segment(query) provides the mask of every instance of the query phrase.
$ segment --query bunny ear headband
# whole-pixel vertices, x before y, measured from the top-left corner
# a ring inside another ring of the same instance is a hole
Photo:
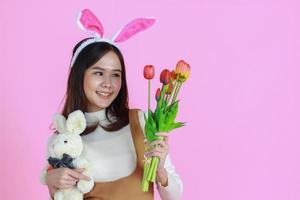
[[[79,54],[84,48],[90,44],[97,42],[101,42],[101,41],[110,43],[118,48],[117,43],[123,42],[127,40],[136,34],[150,27],[155,23],[155,19],[151,18],[139,18],[135,19],[130,22],[116,33],[112,39],[104,38],[103,39],[104,31],[103,27],[101,23],[93,13],[88,9],[85,9],[80,12],[78,17],[77,22],[80,28],[86,31],[91,33],[93,36],[93,38],[88,39],[81,44],[76,50],[72,58],[71,63],[71,68]]]

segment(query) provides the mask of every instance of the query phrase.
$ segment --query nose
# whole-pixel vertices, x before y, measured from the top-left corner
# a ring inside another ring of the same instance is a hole
[[[105,76],[103,80],[102,85],[104,88],[111,88],[112,87],[111,78],[110,76]]]

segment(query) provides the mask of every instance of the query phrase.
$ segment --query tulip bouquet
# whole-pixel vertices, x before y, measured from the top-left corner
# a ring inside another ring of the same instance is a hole
[[[155,112],[151,111],[150,106],[150,81],[154,76],[154,65],[146,65],[144,68],[144,76],[148,81],[148,110],[147,115],[148,116],[144,115],[146,124],[144,128],[147,141],[152,142],[156,140],[163,140],[163,137],[154,135],[155,133],[162,132],[169,132],[172,130],[183,126],[185,124],[182,122],[174,122],[178,111],[178,105],[179,101],[177,99],[180,89],[182,85],[188,78],[190,74],[190,68],[189,64],[182,60],[177,63],[175,70],[171,72],[167,69],[163,70],[160,75],[160,82],[162,83],[162,87],[156,90],[155,98],[157,102]],[[155,182],[156,178],[156,172],[159,161],[159,157],[151,157],[150,159],[146,159],[144,166],[144,171],[142,185],[142,191],[147,192],[150,182]]]

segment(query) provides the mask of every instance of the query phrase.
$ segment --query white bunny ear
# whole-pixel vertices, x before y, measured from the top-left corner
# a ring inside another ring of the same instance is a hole
[[[101,38],[103,37],[104,31],[103,27],[101,23],[95,15],[88,9],[83,9],[79,14],[77,21],[79,27],[84,30],[87,31],[91,32],[95,34],[95,33]]]
[[[122,42],[127,40],[139,32],[143,31],[148,28],[152,26],[155,22],[155,19],[153,18],[137,18],[130,22],[118,32],[117,33],[113,38],[112,41],[118,43],[118,42]]]
[[[66,122],[66,127],[67,131],[72,133],[79,134],[83,132],[85,130],[86,126],[86,120],[84,115],[81,110],[77,110],[69,114],[68,118]]]
[[[60,114],[55,114],[53,118],[53,122],[56,129],[57,131],[58,129],[59,133],[65,133],[66,131],[65,124],[66,120],[64,116]]]

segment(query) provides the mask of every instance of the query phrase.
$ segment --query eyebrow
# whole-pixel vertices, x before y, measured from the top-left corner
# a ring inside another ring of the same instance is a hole
[[[107,69],[97,66],[93,66],[92,68],[93,70],[96,69],[104,71],[107,71]],[[112,71],[122,72],[122,70],[118,69],[112,69]]]

